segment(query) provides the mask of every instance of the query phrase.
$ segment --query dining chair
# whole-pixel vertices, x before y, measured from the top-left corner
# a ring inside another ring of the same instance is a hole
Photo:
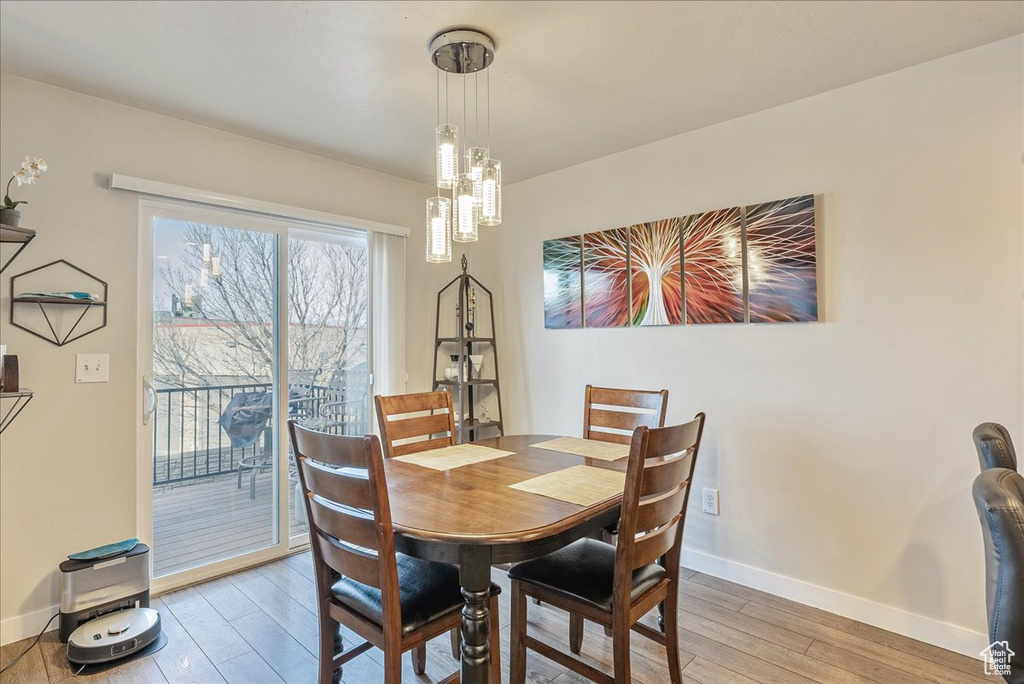
[[[986,608],[989,630],[990,649],[1015,650],[1019,653],[1024,647],[1024,476],[1014,470],[1003,468],[983,469],[973,482],[972,493],[981,524],[985,552],[986,584]],[[1002,676],[1008,684],[1024,684],[1024,665],[1012,659],[1008,663],[1010,671]]]
[[[451,394],[447,390],[421,393],[388,396],[376,395],[374,399],[379,427],[383,441],[384,457],[391,458],[454,445],[456,441],[455,421]]]
[[[374,399],[378,423],[384,442],[384,458],[390,458],[455,445],[456,435],[452,397],[448,390],[388,396],[376,395]],[[453,657],[458,658],[461,650],[461,638],[459,630],[455,628],[451,635],[451,650]]]
[[[644,424],[650,428],[660,427],[664,425],[668,399],[668,390],[633,390],[587,386],[585,390],[583,438],[625,444],[630,444],[633,429]]]
[[[512,598],[510,681],[514,684],[524,684],[527,648],[596,682],[622,684],[630,682],[630,630],[666,646],[670,682],[677,684],[681,681],[678,638],[678,588],[681,543],[691,479],[699,450],[705,417],[699,412],[693,421],[677,426],[660,428],[636,427],[631,438],[617,545],[588,538],[582,539],[546,556],[515,565],[510,572]],[[572,654],[581,653],[584,618],[612,629],[614,677],[527,634],[527,595],[569,612],[570,627],[569,644]],[[664,633],[638,621],[664,601]]]
[[[630,444],[632,430],[641,425],[653,428],[664,426],[668,400],[668,390],[633,390],[587,386],[585,390],[583,438],[616,443]],[[618,525],[617,521],[604,530],[604,540],[614,544]]]
[[[341,681],[342,665],[374,646],[384,651],[384,684],[400,684],[402,677],[401,657],[407,651],[412,650],[413,669],[418,675],[425,671],[426,641],[460,627],[464,603],[457,567],[410,557],[395,551],[391,514],[380,442],[374,434],[361,437],[328,434],[307,429],[290,419],[288,423],[309,524],[311,547],[314,561],[319,623],[319,684]],[[498,603],[499,586],[492,584],[490,602],[491,681],[500,681]],[[367,641],[340,654],[337,642],[340,623]]]

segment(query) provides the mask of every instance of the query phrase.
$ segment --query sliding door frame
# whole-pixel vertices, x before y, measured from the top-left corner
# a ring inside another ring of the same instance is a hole
[[[276,386],[274,401],[276,458],[272,472],[277,478],[277,493],[274,504],[276,542],[267,547],[161,577],[154,577],[151,564],[151,588],[155,595],[280,558],[308,545],[308,533],[292,539],[289,535],[290,488],[289,483],[287,418],[289,393],[288,362],[289,339],[288,272],[289,235],[295,228],[305,233],[338,234],[365,234],[368,251],[371,243],[367,230],[356,227],[324,224],[188,201],[141,196],[139,200],[138,304],[137,317],[137,400],[136,405],[137,447],[137,537],[151,542],[153,538],[153,465],[151,455],[153,447],[152,420],[147,421],[148,403],[154,395],[146,384],[152,381],[153,363],[153,342],[154,218],[167,218],[205,223],[210,225],[262,232],[276,236],[276,268],[277,292],[274,315],[275,358],[272,371]],[[369,369],[374,367],[372,355],[374,334],[372,272],[368,270],[367,291],[367,360]],[[368,253],[368,269],[372,269],[372,255]]]

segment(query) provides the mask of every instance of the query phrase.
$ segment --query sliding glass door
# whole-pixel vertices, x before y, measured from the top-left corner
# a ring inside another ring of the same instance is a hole
[[[151,517],[154,574],[158,586],[170,587],[272,558],[307,540],[305,521],[285,425],[290,418],[313,428],[341,434],[364,434],[369,431],[369,262],[366,234],[318,227],[193,205],[143,202],[144,265],[152,270],[142,297],[152,305],[140,310],[145,332],[140,355],[146,396],[140,445],[148,481],[140,483],[152,497],[144,506]]]
[[[336,434],[363,435],[370,431],[369,312],[369,255],[365,233],[320,232],[293,228],[288,231],[288,356],[289,416],[307,427]],[[291,477],[292,500],[289,528],[295,542],[306,532],[304,506],[298,496],[298,481]]]
[[[157,577],[209,564],[277,544],[280,536],[275,513],[280,498],[274,474],[281,460],[275,457],[280,425],[275,416],[279,335],[275,321],[279,302],[277,279],[279,239],[275,233],[223,225],[207,220],[158,217],[153,218],[154,259],[153,270],[152,386],[157,404],[151,420],[153,435],[153,567]]]

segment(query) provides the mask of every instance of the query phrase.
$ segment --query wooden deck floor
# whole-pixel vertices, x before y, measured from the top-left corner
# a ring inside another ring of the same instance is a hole
[[[684,570],[681,583],[680,620],[681,665],[685,684],[994,684],[995,678],[984,676],[981,661],[707,575]],[[0,684],[70,684],[86,681],[90,684],[165,684],[169,682],[249,684],[316,681],[318,632],[310,554],[304,553],[154,599],[169,640],[167,646],[156,654],[99,675],[74,678],[55,630],[47,633],[38,646],[0,678]],[[633,633],[631,640],[634,683],[666,684],[668,676],[664,649]],[[568,621],[565,613],[550,606],[528,604],[529,633],[568,652]],[[403,681],[424,684],[439,681],[457,668],[446,635],[428,643],[427,672],[421,677],[413,673],[409,656],[403,657]],[[373,648],[344,666],[344,684],[371,684],[383,681],[382,652]],[[527,661],[527,684],[583,684],[583,679],[530,652]],[[596,625],[586,622],[583,659],[606,672],[611,670],[611,641]],[[506,589],[500,598],[502,680],[508,683],[509,585],[505,572],[494,570],[492,578]],[[7,664],[32,641],[28,639],[0,648],[0,662]],[[345,629],[345,648],[353,648],[355,636]],[[643,619],[653,627],[651,615]]]
[[[194,483],[159,486],[154,489],[153,504],[154,539],[153,548],[154,575],[161,576],[268,546],[272,541],[272,474],[268,472],[259,473],[256,478],[257,485],[255,498],[250,500],[249,472],[242,477],[242,487],[237,489],[237,475],[229,474]],[[290,534],[298,534],[305,531],[291,515]]]

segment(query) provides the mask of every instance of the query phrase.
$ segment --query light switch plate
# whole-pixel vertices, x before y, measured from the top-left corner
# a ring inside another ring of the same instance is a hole
[[[78,354],[76,357],[76,368],[75,379],[76,383],[100,383],[109,381],[109,354]]]

